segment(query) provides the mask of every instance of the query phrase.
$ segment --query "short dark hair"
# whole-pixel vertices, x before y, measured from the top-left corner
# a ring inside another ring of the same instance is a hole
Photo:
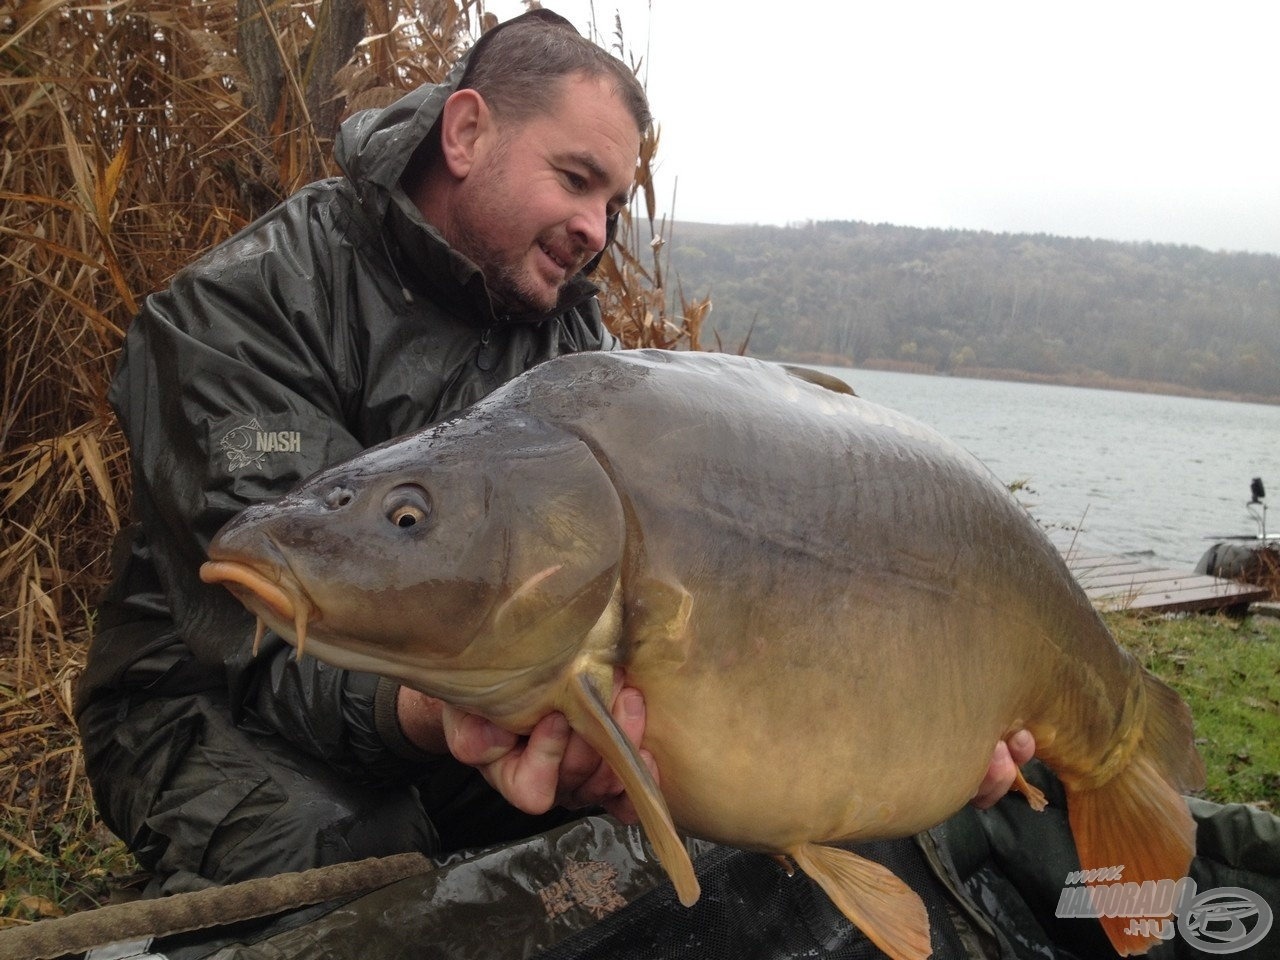
[[[652,119],[645,91],[626,64],[580,34],[563,18],[544,10],[535,10],[492,29],[476,44],[458,89],[476,89],[497,117],[518,122],[550,113],[557,107],[562,78],[577,75],[608,80],[633,117],[641,135],[649,129]]]

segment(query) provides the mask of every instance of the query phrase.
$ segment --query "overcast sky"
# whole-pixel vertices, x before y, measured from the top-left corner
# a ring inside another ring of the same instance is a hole
[[[645,77],[660,130],[660,210],[692,221],[783,224],[807,220],[849,220],[1172,243],[1280,254],[1280,4],[1272,0],[1192,2],[945,2],[941,0],[809,0],[595,0],[595,18],[612,41],[614,12],[621,13],[629,48],[648,57]],[[587,31],[593,6],[589,0],[548,0],[545,4]],[[525,9],[519,0],[489,0],[485,8],[505,19]]]

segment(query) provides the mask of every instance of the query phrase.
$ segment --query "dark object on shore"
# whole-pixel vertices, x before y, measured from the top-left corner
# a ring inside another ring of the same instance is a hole
[[[1280,540],[1274,539],[1250,538],[1217,542],[1210,547],[1197,563],[1196,572],[1233,580],[1270,587],[1273,597],[1280,595]]]
[[[1250,486],[1251,499],[1246,503],[1246,509],[1257,525],[1257,536],[1224,537],[1208,549],[1196,566],[1196,572],[1262,586],[1269,588],[1273,599],[1280,599],[1280,537],[1268,535],[1266,525],[1267,508],[1265,487],[1261,477],[1253,477]]]

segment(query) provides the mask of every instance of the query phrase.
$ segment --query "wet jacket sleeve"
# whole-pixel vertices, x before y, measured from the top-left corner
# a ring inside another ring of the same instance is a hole
[[[250,655],[253,619],[223,587],[203,584],[197,576],[211,538],[226,521],[250,502],[277,497],[321,467],[354,455],[364,446],[343,424],[357,391],[354,333],[332,314],[350,300],[350,291],[338,289],[353,270],[331,259],[356,254],[335,238],[328,206],[312,202],[305,191],[291,202],[285,215],[270,217],[178,275],[169,289],[150,298],[131,327],[111,397],[131,443],[136,505],[159,577],[170,600],[176,632],[205,670],[224,672],[239,722],[279,733],[308,752],[356,775],[391,776],[402,763],[378,734],[374,720],[377,679],[291,658],[292,650],[276,637],[256,659]]]

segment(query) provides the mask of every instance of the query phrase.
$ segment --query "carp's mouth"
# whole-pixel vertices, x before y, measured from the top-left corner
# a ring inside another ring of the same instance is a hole
[[[284,622],[292,621],[296,638],[295,647],[299,660],[304,652],[308,623],[318,619],[316,608],[299,585],[282,570],[274,570],[277,576],[272,578],[253,566],[244,562],[227,560],[210,560],[201,565],[199,573],[202,581],[211,584],[221,583],[229,589],[248,609],[258,615],[252,653],[256,656],[266,627],[266,620],[259,610],[264,607]]]

